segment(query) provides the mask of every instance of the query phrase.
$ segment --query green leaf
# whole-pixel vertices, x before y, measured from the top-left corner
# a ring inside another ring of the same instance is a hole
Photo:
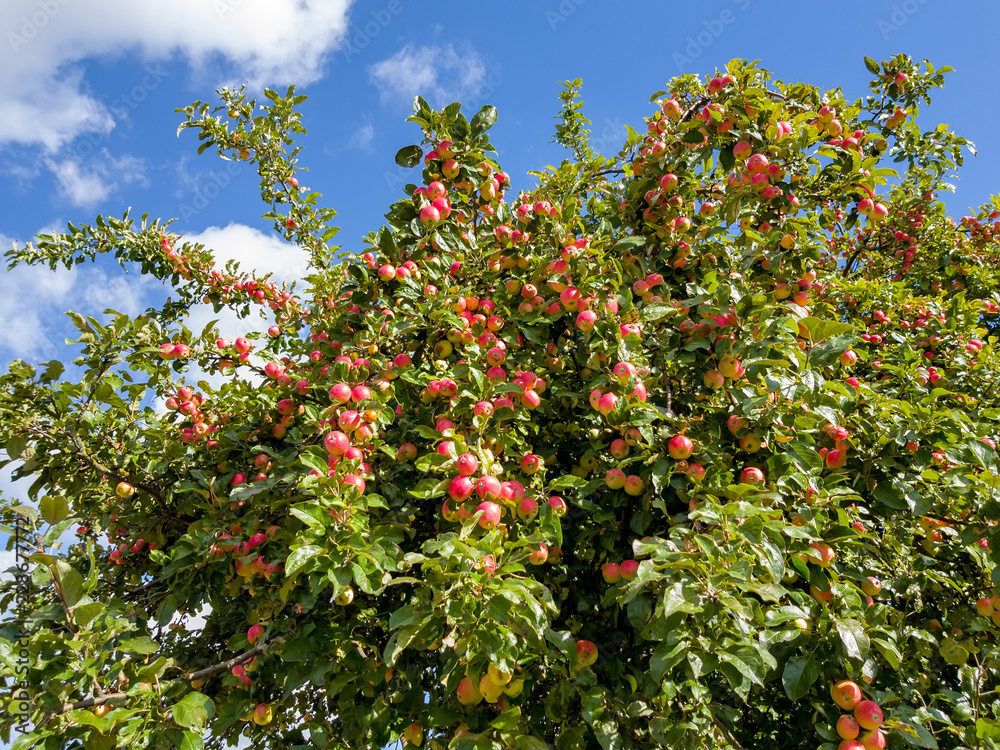
[[[497,121],[498,115],[496,108],[491,105],[485,105],[473,117],[470,124],[473,133],[476,134],[489,130]]]
[[[126,653],[153,654],[159,650],[159,645],[149,637],[138,637],[140,638],[129,639],[123,642],[119,648]]]
[[[174,721],[180,726],[185,728],[199,731],[203,730],[209,718],[214,715],[214,704],[211,698],[199,692],[195,691],[189,693],[180,701],[173,706],[171,710]]]
[[[855,339],[854,335],[843,335],[835,337],[816,347],[810,352],[809,361],[812,366],[819,367],[829,366],[836,362],[837,358],[851,347]]]
[[[87,604],[83,604],[76,607],[73,612],[73,621],[79,627],[84,627],[88,624],[102,611],[106,608],[105,604],[98,602],[92,602]]]
[[[521,721],[521,710],[519,706],[515,706],[505,711],[498,717],[491,722],[490,726],[499,729],[515,729]]]
[[[416,145],[412,145],[404,147],[397,152],[395,158],[395,162],[400,166],[406,168],[411,168],[420,163],[423,153],[420,147]]]
[[[939,649],[940,656],[949,664],[955,666],[962,666],[967,662],[970,656],[970,652],[951,638],[946,638]]]
[[[422,118],[426,120],[430,115],[432,110],[427,102],[419,95],[414,97],[412,104],[412,109],[414,116]]]
[[[290,577],[300,569],[310,560],[320,554],[322,550],[319,546],[307,545],[296,549],[290,554],[285,563],[286,575]]]
[[[836,628],[847,656],[860,661],[866,659],[870,646],[869,639],[862,624],[856,620],[836,620]]]
[[[19,460],[25,449],[27,447],[28,441],[26,436],[16,435],[8,439],[5,448],[6,452],[11,459],[15,460]]]
[[[782,683],[787,696],[791,701],[797,701],[806,695],[812,685],[820,675],[821,670],[813,655],[794,657],[787,662],[782,674]]]
[[[200,734],[193,731],[189,730],[184,732],[180,746],[180,750],[204,750],[204,741]]]
[[[66,606],[71,607],[77,604],[84,595],[84,581],[82,575],[66,562],[58,559],[51,568],[52,574],[62,593]]]
[[[64,497],[51,495],[46,495],[39,500],[39,511],[43,520],[52,525],[59,523],[68,517],[69,513],[69,505],[67,501]]]
[[[872,73],[876,75],[880,74],[880,68],[877,62],[873,59],[869,57],[865,56],[864,59],[864,63],[867,69]]]
[[[517,750],[550,750],[550,746],[545,742],[535,737],[522,735],[518,735],[514,740],[511,746],[519,749]]]

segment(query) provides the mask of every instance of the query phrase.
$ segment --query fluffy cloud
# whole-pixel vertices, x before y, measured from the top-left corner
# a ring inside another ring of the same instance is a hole
[[[65,198],[71,205],[85,208],[89,208],[101,202],[119,185],[137,183],[144,186],[148,184],[144,161],[128,155],[116,159],[106,149],[101,152],[99,159],[92,159],[87,165],[80,160],[72,158],[60,160],[46,159],[46,165],[55,177],[61,197]]]
[[[116,116],[90,94],[79,65],[84,60],[135,51],[149,64],[146,87],[155,86],[158,73],[154,63],[180,54],[198,69],[221,59],[239,68],[241,78],[248,77],[255,83],[307,83],[319,77],[327,54],[339,44],[346,32],[349,0],[152,0],[143,3],[132,0],[5,0],[0,5],[0,28],[5,30],[0,43],[0,97],[5,103],[5,116],[0,121],[0,143],[40,144],[52,153],[83,132],[109,132],[114,126]]]
[[[374,138],[375,132],[374,126],[369,122],[365,122],[352,136],[349,143],[349,148],[365,151],[370,150],[371,144]]]
[[[296,279],[306,275],[308,267],[308,256],[306,252],[280,238],[272,232],[265,233],[246,225],[231,223],[225,227],[210,227],[199,233],[186,235],[183,240],[203,245],[214,252],[217,266],[222,267],[228,259],[238,261],[242,269],[274,274],[276,281]]]
[[[435,106],[479,96],[487,82],[487,71],[482,59],[475,51],[467,47],[457,52],[453,45],[417,47],[409,43],[391,57],[375,64],[369,69],[371,80],[379,90],[383,102],[410,102],[415,95],[424,96]]]
[[[71,310],[102,319],[104,310],[109,308],[133,316],[145,309],[148,294],[162,288],[155,278],[134,273],[124,276],[118,274],[110,275],[102,269],[84,265],[67,269],[60,267],[53,271],[46,266],[18,266],[0,276],[0,316],[6,323],[0,327],[0,358],[4,362],[17,358],[33,361],[50,358],[67,359],[63,339],[76,333],[62,313]],[[4,252],[12,246],[12,240],[0,234],[0,247]]]

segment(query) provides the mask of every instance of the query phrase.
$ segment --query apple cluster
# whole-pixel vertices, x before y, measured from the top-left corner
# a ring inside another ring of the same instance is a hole
[[[880,706],[874,701],[864,699],[861,689],[854,681],[843,680],[831,685],[831,696],[838,707],[852,713],[844,713],[836,722],[836,732],[843,741],[838,746],[838,750],[884,750],[887,742],[886,736],[880,728],[885,720]]]

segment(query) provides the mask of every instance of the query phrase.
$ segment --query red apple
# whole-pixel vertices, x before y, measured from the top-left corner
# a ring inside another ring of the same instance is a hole
[[[605,581],[610,584],[614,584],[620,581],[622,577],[620,571],[620,566],[616,563],[612,562],[604,565],[602,569],[602,574]]]
[[[477,472],[479,464],[476,456],[470,453],[462,453],[457,460],[457,468],[459,473],[463,476],[471,476]]]
[[[493,529],[500,522],[501,516],[501,509],[499,505],[491,501],[481,502],[476,511],[481,511],[483,515],[478,519],[478,525],[482,528],[489,530]]]
[[[861,689],[855,682],[848,680],[843,680],[831,686],[831,696],[835,703],[841,708],[849,711],[854,709],[862,700],[863,695]]]
[[[844,714],[838,720],[836,724],[836,730],[839,736],[843,739],[849,740],[856,739],[860,732],[860,728],[854,716],[850,714]]]
[[[595,663],[598,657],[598,651],[596,645],[592,642],[588,640],[577,640],[576,645],[577,659],[580,666],[584,667],[589,666]]]
[[[687,436],[679,435],[672,438],[668,444],[668,451],[670,456],[675,459],[687,459],[692,455],[694,447],[693,443]]]
[[[882,711],[878,704],[870,700],[861,700],[854,708],[854,715],[857,720],[859,725],[864,729],[873,730],[881,726],[884,720]]]

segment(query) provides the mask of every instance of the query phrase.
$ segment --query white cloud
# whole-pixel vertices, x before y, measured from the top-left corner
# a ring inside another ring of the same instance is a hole
[[[370,149],[375,133],[374,126],[369,122],[365,122],[352,136],[349,143],[349,147],[353,149],[362,150],[366,151]]]
[[[54,271],[45,266],[30,266],[20,265],[0,276],[0,318],[6,322],[0,329],[0,350],[4,362],[16,358],[33,361],[49,358],[65,359],[64,338],[76,330],[69,328],[64,312],[71,310],[102,319],[104,310],[109,308],[134,316],[146,308],[146,295],[161,284],[155,278],[135,272],[126,276],[109,274],[102,269],[91,266],[75,266],[68,270],[61,266]],[[11,247],[12,241],[0,234],[0,247],[5,251]]]
[[[477,96],[486,81],[486,68],[480,56],[469,46],[457,52],[453,45],[417,47],[409,43],[391,57],[375,64],[369,69],[371,80],[379,90],[383,102],[409,102],[416,94],[423,96],[436,106]]]
[[[60,195],[65,198],[73,205],[83,207],[88,207],[103,201],[110,191],[110,187],[102,177],[93,172],[88,173],[83,171],[79,163],[71,160],[56,162],[49,160],[48,165],[56,179]]]
[[[130,86],[152,90],[167,72],[159,72],[154,63],[179,54],[199,70],[222,58],[255,84],[307,83],[320,77],[326,57],[344,38],[350,0],[136,0],[5,0],[0,5],[0,28],[5,30],[0,42],[0,98],[5,104],[5,115],[0,121],[0,142],[42,145],[51,153],[84,132],[109,132],[115,125],[115,115],[89,92],[79,64],[85,60],[137,51],[149,65]],[[126,101],[123,114],[127,116],[129,90],[123,90],[117,102]]]
[[[18,266],[0,276],[0,316],[6,323],[0,327],[0,349],[4,350],[5,359],[20,358],[29,361],[58,354],[53,337],[53,316],[63,311],[58,310],[63,301],[69,302],[69,294],[75,284],[79,269],[66,270],[62,267],[53,272],[46,267]],[[5,249],[10,246],[10,242],[3,242]]]
[[[83,164],[81,160],[71,158],[58,161],[51,159],[46,159],[46,165],[55,177],[60,195],[68,200],[74,206],[89,208],[101,202],[119,185],[137,183],[144,186],[148,184],[143,160],[129,155],[115,158],[105,148],[97,158],[90,160],[89,164]]]
[[[300,248],[285,241],[272,232],[265,233],[253,227],[232,222],[225,227],[212,226],[199,233],[185,235],[182,241],[201,244],[214,252],[217,266],[221,268],[229,260],[237,260],[244,271],[256,270],[261,273],[273,273],[276,281],[297,279],[306,274],[308,266],[308,254]]]

